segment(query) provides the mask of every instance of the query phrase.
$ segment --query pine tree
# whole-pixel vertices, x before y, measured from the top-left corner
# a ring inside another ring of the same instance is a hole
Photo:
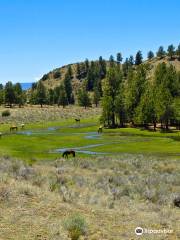
[[[80,64],[78,62],[76,65],[76,75],[77,79],[81,80],[79,79],[81,79],[81,75]]]
[[[130,66],[134,65],[134,57],[131,55],[130,54],[129,60],[129,64]]]
[[[135,58],[135,65],[140,65],[141,64],[143,59],[141,51],[138,51]]]
[[[160,46],[156,54],[157,54],[157,58],[158,57],[161,59],[165,56],[166,52],[164,50],[163,46]]]
[[[118,64],[121,64],[122,60],[123,60],[122,55],[120,52],[118,53],[117,54],[117,60],[116,60]]]
[[[86,75],[89,69],[89,61],[86,57],[85,62],[85,67]]]
[[[109,61],[110,67],[113,67],[114,65],[114,59],[113,55],[110,55]]]
[[[107,73],[106,79],[105,79],[103,87],[103,95],[102,99],[103,113],[103,119],[108,122],[108,125],[110,125],[113,127],[117,126],[116,125],[115,120],[115,100],[118,93],[120,84],[122,81],[122,75],[121,71],[118,67],[114,66],[112,67],[110,67]],[[109,104],[111,104],[111,107],[109,107]],[[106,108],[107,106],[107,110]]]
[[[172,44],[168,46],[167,53],[171,60],[172,60],[174,55],[175,55],[175,46],[174,48],[173,44]]]
[[[135,118],[136,122],[144,125],[144,127],[148,127],[146,126],[150,123],[152,123],[154,127],[154,130],[156,130],[156,124],[158,119],[157,115],[156,106],[157,97],[156,99],[156,89],[151,82],[147,82],[147,87],[146,85],[145,91],[142,95],[139,103],[136,109],[135,110]]]
[[[20,84],[21,83],[16,83],[14,86],[15,99],[15,103],[19,105],[20,108],[24,103],[25,101],[25,94],[24,96],[22,88]]]
[[[127,82],[125,88],[125,102],[127,113],[127,115],[129,122],[134,122],[135,113],[136,109],[138,106],[141,99],[141,97],[144,92],[146,87],[147,77],[147,72],[146,65],[138,65],[136,72],[135,70],[134,72],[132,68],[128,73]]]
[[[122,69],[124,77],[127,77],[128,73],[129,70],[131,66],[129,62],[129,60],[130,59],[126,58],[124,63],[122,65]]]
[[[91,101],[88,93],[85,86],[83,86],[82,89],[79,89],[78,94],[78,99],[79,105],[85,107],[85,109],[90,106],[91,106]]]
[[[177,56],[179,61],[180,61],[180,44],[179,44],[176,51]]]
[[[149,51],[147,55],[147,57],[150,61],[153,57],[154,59],[154,53],[151,51]]]
[[[48,104],[53,105],[55,103],[54,100],[54,90],[53,89],[49,89],[48,92]]]
[[[125,122],[127,118],[126,117],[125,101],[124,94],[124,87],[122,83],[121,84],[119,88],[119,91],[115,99],[115,112],[118,118],[120,123],[120,127],[124,127]]]
[[[15,94],[12,82],[11,83],[10,81],[6,83],[4,91],[5,104],[8,104],[11,108],[12,106],[12,104],[15,103]]]
[[[46,91],[45,87],[42,82],[43,81],[39,81],[37,86],[36,93],[36,103],[41,105],[41,108],[46,102]]]
[[[96,106],[97,107],[100,100],[100,93],[97,87],[95,88],[94,89],[93,102]]]
[[[4,89],[2,84],[0,84],[0,104],[1,106],[4,102]]]
[[[66,93],[65,88],[62,84],[59,89],[59,93],[58,106],[61,105],[63,106],[63,109],[68,103],[68,101]]]
[[[106,74],[106,62],[102,57],[101,55],[99,58],[99,78],[101,79],[105,78]]]
[[[68,101],[68,104],[70,104],[72,99],[71,100],[72,96],[72,71],[71,66],[69,66],[67,71],[65,75],[64,81],[64,85]]]

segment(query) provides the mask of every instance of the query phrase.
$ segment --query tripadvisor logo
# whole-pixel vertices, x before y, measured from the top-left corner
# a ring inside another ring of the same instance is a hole
[[[138,226],[135,230],[135,234],[138,235],[142,235],[143,233],[143,228],[139,227]]]

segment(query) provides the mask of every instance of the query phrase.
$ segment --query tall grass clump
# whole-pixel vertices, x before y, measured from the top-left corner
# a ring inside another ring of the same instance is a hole
[[[68,232],[69,236],[71,239],[72,240],[78,240],[80,237],[81,236],[85,235],[87,231],[87,225],[85,220],[82,216],[75,214],[77,215],[73,215],[69,217],[63,222],[63,226]]]

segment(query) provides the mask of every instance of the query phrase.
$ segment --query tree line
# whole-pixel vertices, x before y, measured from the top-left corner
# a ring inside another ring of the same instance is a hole
[[[114,127],[118,126],[123,127],[126,123],[130,123],[133,125],[142,125],[147,128],[148,124],[153,124],[155,131],[157,123],[161,123],[161,125],[168,129],[170,123],[179,127],[180,121],[180,72],[176,71],[173,65],[167,65],[164,63],[160,63],[156,68],[154,74],[150,74],[151,70],[149,64],[140,64],[136,69],[130,68],[127,74],[127,79],[123,78],[123,71],[115,64],[108,69],[107,76],[103,82],[103,91],[102,104],[103,112],[101,120],[106,126]]]
[[[0,86],[0,105],[4,104],[10,107],[14,106],[12,105],[14,104],[19,105],[20,108],[26,101],[26,92],[22,90],[21,84],[19,83],[14,84],[10,81],[6,83],[4,87],[1,83]]]

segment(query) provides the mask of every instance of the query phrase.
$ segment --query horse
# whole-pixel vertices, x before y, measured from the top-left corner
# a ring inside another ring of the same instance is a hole
[[[21,125],[21,129],[24,129],[25,125],[23,122]]]
[[[80,123],[80,118],[76,118],[75,121]]]
[[[102,131],[103,127],[101,125],[98,129],[98,134],[101,133],[102,133]]]
[[[18,127],[14,125],[10,127],[10,132],[14,130],[16,130],[17,132],[18,128]]]
[[[63,152],[62,157],[68,158],[68,155],[72,154],[73,157],[75,157],[75,151],[73,150],[67,150]]]

